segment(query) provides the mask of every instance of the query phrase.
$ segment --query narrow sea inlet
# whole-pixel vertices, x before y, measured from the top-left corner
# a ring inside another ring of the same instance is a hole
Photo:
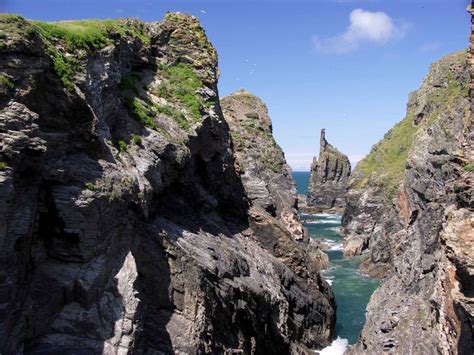
[[[311,237],[320,241],[324,246],[324,251],[328,254],[330,262],[330,268],[323,273],[327,280],[332,286],[335,295],[337,306],[337,319],[335,333],[335,338],[347,339],[349,344],[355,344],[364,324],[365,318],[366,307],[372,294],[378,286],[378,281],[368,277],[359,272],[358,269],[360,262],[360,258],[356,257],[350,258],[345,257],[342,250],[342,237],[340,233],[341,221],[341,215],[321,214],[302,214],[301,218]],[[294,172],[294,177],[296,181],[299,194],[306,194],[309,177],[309,172]]]

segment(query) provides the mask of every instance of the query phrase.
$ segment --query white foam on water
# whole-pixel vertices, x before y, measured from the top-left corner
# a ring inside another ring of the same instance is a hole
[[[335,245],[337,242],[333,240],[327,238],[323,238],[320,240],[321,242],[322,243],[330,245]]]
[[[312,220],[306,221],[308,220],[303,220],[304,223],[309,224],[338,224],[340,223],[339,220]]]
[[[347,350],[348,344],[348,340],[339,337],[331,343],[331,345],[319,351],[319,355],[343,355],[346,350]]]
[[[342,251],[343,249],[343,245],[342,243],[338,243],[336,244],[332,243],[331,245],[330,243],[330,249],[328,250],[335,251]]]
[[[333,214],[323,213],[319,213],[321,214],[314,214],[313,216],[317,217],[328,218],[328,219],[341,220],[342,218],[342,216],[341,215]]]
[[[330,276],[328,276],[324,275],[324,277],[326,281],[329,285],[332,285],[334,280],[334,277]]]

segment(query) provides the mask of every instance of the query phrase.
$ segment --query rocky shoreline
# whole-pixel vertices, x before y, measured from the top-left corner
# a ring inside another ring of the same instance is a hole
[[[53,23],[32,22],[15,15],[0,15],[1,40],[0,53],[0,162],[0,238],[3,246],[0,259],[0,352],[5,353],[235,353],[310,353],[309,349],[329,345],[334,331],[335,305],[332,290],[321,276],[321,250],[309,244],[309,239],[296,214],[296,191],[284,157],[271,136],[271,124],[259,100],[252,98],[249,105],[237,98],[235,116],[223,115],[217,89],[217,55],[196,18],[178,13],[168,13],[162,22],[146,23],[135,20],[85,21]],[[241,135],[255,126],[258,140],[240,150]],[[269,160],[260,160],[252,155],[264,148]],[[230,111],[234,104],[223,101],[224,110]]]
[[[464,168],[474,160],[472,118],[468,93],[471,67],[468,63],[467,53],[463,51],[445,57],[432,65],[419,90],[410,95],[406,118],[394,127],[357,166],[352,175],[347,196],[347,207],[343,216],[344,250],[346,255],[365,255],[361,268],[365,273],[385,279],[372,297],[367,309],[367,319],[358,343],[349,349],[348,354],[392,352],[397,353],[449,353],[470,354],[474,349],[472,296],[470,292],[473,272],[468,260],[473,254],[473,173]]]
[[[0,14],[0,299],[0,353],[9,354],[175,354],[310,354],[331,344],[335,334],[337,306],[331,285],[324,276],[337,258],[347,264],[345,257],[362,256],[362,263],[351,268],[382,281],[367,306],[367,319],[358,341],[345,354],[474,354],[474,58],[474,19],[469,50],[450,54],[432,64],[419,89],[409,95],[406,117],[392,128],[352,172],[348,157],[327,142],[324,128],[321,132],[319,157],[313,159],[308,196],[299,195],[284,153],[273,137],[272,122],[264,101],[244,89],[222,98],[218,94],[218,55],[195,16],[168,12],[161,22],[143,22],[133,19],[68,21],[53,23],[28,20],[16,15]],[[322,222],[321,214],[342,215],[343,255],[340,249],[339,218],[329,217],[320,241],[311,238],[300,217],[302,213],[308,225]],[[323,249],[332,249],[331,263]]]

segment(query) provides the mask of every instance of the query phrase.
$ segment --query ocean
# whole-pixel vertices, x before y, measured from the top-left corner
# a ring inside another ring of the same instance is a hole
[[[296,183],[297,187],[298,194],[301,194],[306,195],[308,190],[309,181],[310,173],[308,172],[293,172],[292,174]]]
[[[324,350],[323,354],[342,354],[347,344],[354,344],[357,340],[362,329],[365,319],[366,307],[372,294],[378,286],[379,282],[360,273],[358,268],[361,261],[359,257],[345,258],[342,249],[342,237],[340,233],[341,221],[341,215],[321,214],[310,215],[302,213],[301,218],[311,237],[319,240],[328,246],[324,251],[329,255],[330,267],[323,274],[326,279],[332,286],[337,305],[337,317],[335,333],[335,340],[332,345]],[[310,172],[294,172],[293,175],[297,185],[298,194],[307,194]]]

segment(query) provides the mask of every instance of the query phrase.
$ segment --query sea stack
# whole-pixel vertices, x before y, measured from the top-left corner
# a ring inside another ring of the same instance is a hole
[[[321,129],[319,159],[314,157],[311,169],[311,173],[308,194],[308,205],[322,209],[343,208],[345,203],[344,198],[351,171],[351,166],[348,157],[337,150],[337,149],[327,142],[325,135],[325,129]]]

